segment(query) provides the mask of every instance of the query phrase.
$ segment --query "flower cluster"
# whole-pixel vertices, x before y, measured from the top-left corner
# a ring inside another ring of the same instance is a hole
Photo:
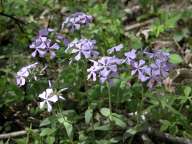
[[[81,26],[86,25],[87,25],[92,22],[93,18],[91,15],[88,15],[82,12],[79,12],[75,13],[70,16],[66,18],[62,25],[62,28],[66,27],[72,32],[76,30],[79,30]]]
[[[30,71],[31,69],[36,67],[38,63],[36,61],[36,63],[26,66],[22,68],[17,72],[16,77],[16,84],[20,87],[24,85],[25,85],[26,79],[29,75],[30,73]]]
[[[56,54],[55,51],[59,49],[61,47],[57,44],[59,43],[55,43],[50,40],[47,36],[48,36],[49,32],[53,32],[53,30],[51,29],[42,29],[41,31],[40,29],[38,36],[36,38],[29,47],[32,49],[36,49],[35,50],[32,54],[32,57],[36,57],[37,54],[39,54],[39,57],[45,57],[46,54],[49,54],[51,59],[55,58]]]
[[[121,60],[114,56],[115,57],[108,57],[106,56],[101,58],[97,61],[91,60],[89,61],[93,62],[93,66],[91,66],[88,70],[87,68],[88,75],[88,79],[93,79],[93,81],[96,81],[96,77],[99,77],[100,82],[103,83],[108,80],[110,80],[118,75],[118,66],[116,66],[122,63],[122,61]]]
[[[143,82],[148,81],[147,86],[150,88],[154,87],[157,84],[161,84],[163,80],[167,77],[172,66],[171,65],[168,61],[169,59],[169,53],[158,50],[151,53],[147,52],[143,52],[148,56],[148,58],[152,59],[153,63],[149,64],[150,65],[145,65],[146,62],[143,60],[135,61],[136,55],[135,50],[133,50],[125,54],[126,58],[125,60],[127,64],[131,65],[132,70],[131,73],[133,75],[138,75],[138,79],[142,81]]]
[[[99,53],[96,49],[96,41],[84,38],[80,39],[76,39],[71,42],[67,39],[61,34],[57,33],[52,29],[48,28],[40,30],[36,38],[29,47],[34,50],[32,57],[40,56],[38,57],[44,57],[48,54],[50,57],[52,59],[56,57],[56,51],[60,48],[59,44],[63,42],[66,47],[65,51],[66,53],[75,54],[74,58],[77,62],[82,58],[88,59],[93,63],[91,67],[87,69],[88,74],[87,79],[91,79],[95,82],[99,78],[100,83],[111,82],[113,78],[117,77],[119,73],[119,65],[124,64],[129,65],[131,69],[131,75],[136,75],[141,82],[147,82],[147,86],[150,88],[154,87],[157,84],[161,84],[163,80],[167,77],[172,65],[168,62],[169,58],[169,53],[158,50],[151,52],[143,52],[152,62],[150,60],[150,64],[146,64],[147,62],[142,59],[138,60],[137,57],[136,50],[132,49],[133,50],[124,53],[125,58],[121,59],[116,56],[108,56],[98,57]],[[66,27],[72,31],[80,29],[81,25],[86,25],[92,22],[93,17],[80,12],[78,12],[66,18],[62,25],[63,28]],[[40,101],[40,108],[43,108],[46,104],[48,112],[52,111],[51,103],[56,103],[60,99],[64,99],[60,94],[60,92],[54,92],[49,81],[49,87],[38,96],[44,101]],[[35,63],[24,67],[16,73],[16,84],[20,87],[25,85],[26,79],[29,75],[31,69],[36,67],[38,63]],[[124,48],[122,43],[107,50],[108,55],[116,54]],[[55,37],[54,42],[49,38],[49,33],[53,33]]]
[[[147,86],[150,88],[152,88],[155,84],[159,84],[162,83],[165,78],[167,78],[168,75],[170,70],[172,67],[173,66],[169,63],[168,59],[169,61],[169,55],[171,55],[167,52],[165,52],[158,50],[157,50],[152,53],[145,53],[149,56],[148,57],[153,59],[154,63],[150,64],[146,70],[146,74],[147,74],[149,78],[148,77],[148,82]]]
[[[85,39],[81,39],[79,40],[75,39],[75,40],[68,44],[68,46],[66,50],[66,52],[67,52],[71,53],[76,54],[75,59],[75,60],[79,61],[83,55],[85,58],[89,58],[96,57],[100,54],[95,50],[96,48],[96,41],[94,40]]]

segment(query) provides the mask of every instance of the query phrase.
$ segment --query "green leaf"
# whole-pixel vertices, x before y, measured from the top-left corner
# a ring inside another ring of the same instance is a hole
[[[49,119],[48,118],[44,119],[42,122],[41,120],[40,127],[41,127],[49,125],[51,123]]]
[[[184,93],[187,98],[190,94],[191,92],[191,87],[187,86],[186,86],[184,90]]]
[[[73,127],[71,123],[66,121],[65,120],[64,124],[68,137],[72,138],[73,132]]]
[[[123,118],[124,117],[120,115],[115,113],[112,113],[111,120],[112,121],[118,126],[124,128],[128,125],[124,122]]]
[[[52,128],[45,128],[41,131],[40,136],[48,136],[54,133],[56,130]]]
[[[71,123],[71,121],[70,123],[67,119],[67,117],[62,118],[64,117],[62,117],[58,119],[59,122],[63,124],[66,130],[67,134],[69,138],[72,138],[73,134],[73,127]]]
[[[95,124],[94,126],[94,130],[106,131],[110,130],[110,125],[106,124],[108,125],[99,126]]]
[[[86,124],[89,124],[92,118],[93,114],[93,110],[91,109],[87,109],[85,113],[85,120]]]
[[[121,119],[117,117],[113,116],[112,115],[112,119],[111,117],[112,121],[114,121],[114,123],[118,126],[122,128],[125,128],[127,126],[125,122]]]
[[[126,133],[127,133],[131,135],[135,135],[137,133],[137,129],[135,128],[131,128],[127,130],[126,129]]]
[[[52,137],[50,136],[46,138],[46,143],[49,144],[54,144],[55,140],[55,137]]]
[[[108,117],[109,117],[111,113],[109,108],[101,108],[100,111],[103,116]]]
[[[173,64],[178,64],[182,63],[183,60],[181,56],[177,54],[171,54],[170,57],[169,61]]]
[[[161,120],[162,126],[161,124],[160,131],[162,132],[168,129],[171,124],[169,121],[165,120]]]

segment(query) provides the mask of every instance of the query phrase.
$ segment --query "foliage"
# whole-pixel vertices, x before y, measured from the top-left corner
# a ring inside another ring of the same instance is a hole
[[[127,143],[135,141],[137,135],[148,127],[153,127],[158,130],[176,136],[192,139],[191,118],[191,113],[192,95],[190,83],[175,84],[173,79],[167,82],[168,76],[154,87],[148,89],[147,81],[142,82],[135,76],[131,74],[131,66],[124,63],[120,70],[119,76],[113,79],[113,86],[109,81],[102,83],[95,81],[87,80],[87,69],[92,66],[92,62],[84,57],[77,61],[74,58],[74,54],[66,53],[67,45],[63,42],[59,42],[60,48],[56,53],[56,59],[51,59],[48,54],[43,58],[38,57],[32,58],[30,54],[34,51],[28,47],[32,42],[40,29],[46,27],[54,28],[56,34],[54,32],[50,34],[51,40],[56,43],[55,36],[58,32],[70,41],[77,39],[87,39],[96,40],[96,49],[100,52],[100,56],[108,56],[108,49],[119,44],[125,45],[120,51],[114,54],[123,60],[124,53],[133,49],[138,51],[138,60],[144,59],[148,65],[154,61],[144,55],[146,51],[152,52],[157,49],[161,49],[165,52],[170,53],[169,62],[174,65],[172,71],[184,67],[190,69],[190,61],[186,63],[186,54],[185,50],[191,51],[192,46],[191,27],[190,23],[191,17],[191,11],[186,8],[182,11],[178,10],[170,11],[168,14],[166,10],[160,8],[158,2],[151,0],[139,0],[138,3],[145,14],[136,20],[141,20],[155,16],[155,20],[148,28],[147,38],[142,30],[129,32],[127,38],[124,31],[124,25],[122,18],[126,15],[123,10],[126,5],[119,1],[111,0],[77,0],[56,1],[52,0],[33,1],[25,0],[11,0],[5,1],[1,0],[0,13],[9,14],[8,17],[0,15],[0,42],[1,46],[0,59],[0,95],[1,99],[0,104],[0,120],[2,123],[0,126],[0,132],[5,133],[27,129],[27,135],[20,138],[11,138],[6,141],[2,140],[0,143],[27,143],[42,144],[46,143],[51,144],[55,143],[62,144],[98,144]],[[93,16],[93,20],[89,25],[81,27],[79,30],[72,32],[66,29],[62,29],[63,19],[79,10]],[[49,81],[50,80],[54,95],[61,96],[66,100],[57,100],[50,113],[39,108],[40,100],[39,94],[43,93],[50,86]],[[18,87],[15,81],[15,77],[21,68],[36,61],[40,62],[36,71],[31,69],[31,75],[24,86]],[[153,46],[154,42],[167,38],[175,43],[171,46]],[[18,21],[9,16],[12,16],[19,19]]]

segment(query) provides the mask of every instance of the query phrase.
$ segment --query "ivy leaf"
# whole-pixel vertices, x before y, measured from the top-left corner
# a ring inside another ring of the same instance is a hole
[[[178,64],[182,63],[183,60],[181,56],[177,54],[171,54],[170,57],[169,61],[173,64]]]

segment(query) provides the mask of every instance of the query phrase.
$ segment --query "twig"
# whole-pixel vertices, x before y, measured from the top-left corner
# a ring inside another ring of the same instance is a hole
[[[154,19],[151,19],[147,20],[143,22],[138,23],[128,26],[125,27],[125,31],[129,31],[135,29],[148,25],[154,22]]]
[[[192,140],[186,138],[180,137],[175,136],[177,137],[175,137],[167,133],[162,133],[157,131],[153,128],[149,127],[151,128],[148,128],[142,132],[140,133],[148,135],[149,137],[157,139],[157,141],[162,142],[168,143],[179,144],[192,144]]]
[[[129,26],[125,26],[125,31],[129,31],[140,28],[141,27],[146,26],[153,23],[156,18],[152,18],[154,19],[151,19],[138,23],[133,24]],[[192,8],[192,6],[190,6],[180,11],[182,12],[186,10],[191,10]],[[135,9],[134,7],[132,11],[130,8],[131,12],[132,12],[136,9],[138,12],[139,8],[138,6],[135,6]]]
[[[11,15],[1,12],[0,11],[0,16],[8,17],[9,18],[15,21],[15,22],[18,26],[22,32],[24,32],[23,28],[21,24],[25,24],[25,22],[19,19],[18,19],[15,17]]]
[[[8,17],[14,20],[15,21],[20,23],[25,24],[24,21],[21,20],[14,17],[14,16],[1,12],[0,11],[0,15],[3,16]]]
[[[0,134],[0,139],[8,139],[9,138],[23,136],[25,135],[29,132],[25,130],[21,130],[23,131],[18,131],[4,134]],[[36,128],[35,130],[31,130],[34,132],[38,132],[38,131]]]

